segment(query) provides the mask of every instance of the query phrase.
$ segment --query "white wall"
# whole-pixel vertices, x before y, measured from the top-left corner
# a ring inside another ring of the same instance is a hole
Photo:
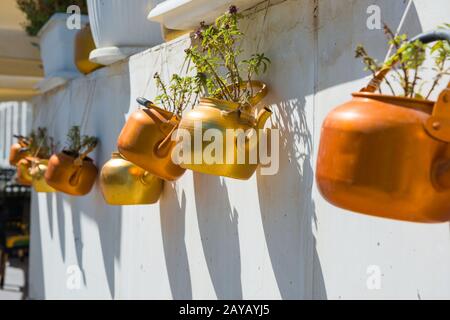
[[[13,136],[14,134],[26,135],[30,133],[32,122],[32,110],[30,104],[25,102],[2,102],[0,105],[0,168],[9,168],[9,151],[11,144],[17,141]]]
[[[33,194],[30,293],[32,298],[176,298],[213,299],[218,298],[273,299],[330,298],[450,298],[450,244],[448,224],[429,225],[390,221],[356,214],[333,207],[320,196],[314,184],[314,170],[321,123],[328,112],[335,106],[349,99],[351,92],[360,89],[367,79],[360,63],[352,58],[354,47],[361,42],[382,61],[387,50],[382,30],[366,29],[366,8],[372,4],[380,5],[383,20],[396,29],[407,7],[407,1],[343,0],[288,0],[271,6],[266,17],[263,3],[242,24],[249,38],[244,47],[253,51],[258,47],[273,60],[269,72],[263,78],[270,86],[271,92],[266,101],[275,110],[272,125],[281,129],[280,172],[274,176],[255,175],[246,182],[188,172],[176,183],[166,183],[160,203],[151,206],[113,207],[104,204],[98,186],[86,197],[76,198],[60,194]],[[152,99],[156,93],[152,77],[156,71],[166,76],[179,70],[183,60],[183,50],[191,44],[187,37],[134,56],[130,60],[98,71],[88,77],[72,81],[67,87],[51,92],[35,101],[36,107],[42,111],[35,124],[48,125],[52,134],[62,140],[69,126],[80,123],[84,111],[90,114],[85,132],[99,137],[102,141],[93,156],[99,167],[107,161],[127,115],[136,108],[135,97],[143,95]],[[447,0],[416,0],[409,8],[402,30],[414,34],[431,29],[448,19],[450,4]],[[381,290],[368,290],[366,269],[371,265],[379,265],[382,275]],[[67,286],[67,270],[77,265],[83,274],[79,290],[70,290]]]

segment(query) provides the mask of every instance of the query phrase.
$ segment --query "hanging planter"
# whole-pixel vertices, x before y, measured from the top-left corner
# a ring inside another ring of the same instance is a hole
[[[10,149],[9,157],[9,161],[10,165],[15,166],[16,166],[19,161],[29,156],[30,155],[28,147],[29,143],[29,142],[26,137],[20,136],[15,135],[14,137],[18,139],[18,142],[13,144]]]
[[[172,134],[178,127],[180,119],[176,114],[158,107],[151,102],[143,98],[137,98],[138,103],[146,108],[133,112],[125,124],[118,138],[117,146],[120,153],[128,160],[152,174],[165,180],[172,181],[176,180],[184,174],[185,170],[172,162],[171,155],[172,151],[176,144],[171,140]]]
[[[30,173],[30,171],[32,164],[32,159],[28,157],[21,160],[17,163],[17,172],[16,181],[19,185],[26,186],[31,186],[32,184],[32,177]]]
[[[35,191],[39,193],[52,193],[57,191],[50,186],[49,186],[44,177],[48,167],[49,159],[32,159],[32,163],[29,171],[32,178],[32,185]]]
[[[89,24],[88,24],[80,30],[77,34],[75,40],[75,54],[74,52],[75,60],[75,64],[77,68],[80,72],[84,74],[88,74],[102,67],[102,65],[94,63],[89,60],[89,56],[92,51],[95,50],[95,45]]]
[[[207,98],[201,98],[199,104],[184,115],[181,121],[178,138],[182,138],[184,146],[190,147],[190,156],[186,156],[183,148],[183,159],[179,159],[181,167],[203,173],[246,180],[250,178],[258,167],[259,162],[258,151],[260,146],[259,139],[265,124],[272,112],[268,107],[263,107],[257,116],[256,106],[268,93],[267,87],[263,82],[253,80],[255,76],[266,72],[271,61],[262,53],[255,53],[246,60],[240,59],[241,50],[240,45],[245,35],[240,31],[238,22],[241,17],[235,6],[231,6],[228,12],[219,17],[212,26],[202,24],[195,34],[196,38],[200,40],[200,44],[186,51],[188,57],[194,64],[198,73],[197,77]],[[208,139],[204,139],[206,132],[211,130],[220,133],[220,145],[216,145],[216,134],[214,134],[214,144]],[[214,157],[204,151],[210,150],[210,145],[214,145]],[[239,137],[239,131],[245,133],[244,137]],[[187,131],[190,137],[184,137]],[[203,156],[212,156],[208,160]],[[201,146],[197,145],[200,138]],[[186,138],[190,143],[186,144]],[[227,134],[231,131],[232,135]]]
[[[30,178],[36,192],[54,192],[55,190],[49,186],[48,186],[43,177],[47,168],[48,159],[54,150],[55,146],[53,138],[48,136],[46,128],[38,127],[36,131],[34,129],[28,137],[22,138],[27,141],[27,145],[26,149],[30,156],[20,163],[20,170],[18,170],[18,175],[20,180],[29,182]]]
[[[108,65],[126,58],[129,56],[153,46],[162,43],[161,31],[158,23],[151,22],[146,19],[146,16],[152,8],[156,5],[156,1],[150,0],[135,0],[131,1],[115,0],[88,0],[89,18],[93,36],[97,49],[91,52],[90,57],[91,61],[99,64]]]
[[[369,85],[361,91],[353,94],[353,99],[330,112],[323,123],[317,161],[316,178],[319,190],[326,200],[339,207],[366,214],[394,219],[419,222],[442,222],[450,220],[450,125],[450,86],[441,93],[436,103],[429,100],[385,95],[374,93],[385,76],[399,57],[397,53],[395,58],[379,71]],[[427,43],[442,39],[450,40],[450,32],[439,31],[423,34],[412,40],[410,44],[418,40],[422,43]]]
[[[48,185],[59,191],[76,196],[80,196],[88,194],[94,185],[98,171],[92,159],[88,158],[87,155],[94,150],[97,144],[97,138],[85,136],[81,137],[79,126],[75,126],[70,129],[68,136],[69,140],[69,147],[61,152],[52,156],[49,161],[47,170],[44,177]]]
[[[266,122],[272,113],[270,109],[266,107],[262,109],[256,118],[253,115],[253,107],[264,98],[267,93],[267,88],[264,83],[252,80],[251,85],[259,90],[250,100],[248,105],[244,107],[238,103],[230,101],[212,98],[201,98],[200,103],[185,115],[182,120],[179,127],[189,132],[191,150],[191,157],[186,161],[181,163],[181,167],[206,174],[222,176],[245,180],[250,178],[258,167],[257,156],[254,162],[250,162],[251,154],[258,154],[258,142],[259,136],[258,131],[263,129]],[[204,140],[201,148],[196,147],[195,137],[200,132],[196,132],[195,125],[201,121],[202,126],[201,131],[202,138],[206,130],[214,129],[219,131],[223,139],[221,154],[226,158],[227,153],[232,152],[233,158],[230,163],[225,159],[220,159],[219,163],[209,163],[203,159],[201,163],[196,162],[195,159],[202,159],[204,151],[211,142]],[[245,161],[241,163],[238,162],[238,145],[236,136],[232,137],[232,143],[228,142],[227,130],[242,130],[246,132],[251,129],[256,130],[245,137],[245,141],[241,147],[245,157]],[[227,145],[233,145],[233,150],[227,149]],[[255,137],[250,137],[255,133]],[[243,86],[247,86],[246,82]]]
[[[150,174],[145,170],[126,160],[119,152],[112,154],[112,158],[103,167],[100,174],[100,185],[103,196],[106,202],[111,205],[130,205],[151,204],[155,203],[159,200],[163,187],[163,180],[160,179]]]

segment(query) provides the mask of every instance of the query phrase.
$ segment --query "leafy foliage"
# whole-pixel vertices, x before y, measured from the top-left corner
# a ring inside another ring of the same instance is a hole
[[[186,50],[187,56],[195,65],[197,72],[197,80],[201,83],[202,94],[212,97],[224,99],[242,104],[248,103],[248,100],[253,94],[251,86],[244,86],[244,81],[251,81],[255,75],[259,75],[267,71],[270,61],[263,53],[256,53],[251,55],[250,58],[245,60],[241,59],[241,55],[243,51],[239,46],[244,36],[238,25],[239,20],[242,16],[238,13],[236,6],[231,6],[228,12],[216,19],[215,23],[209,26],[202,23],[195,34],[200,44]]]
[[[80,130],[80,126],[74,126],[70,128],[70,129],[67,135],[67,146],[63,151],[70,155],[74,157],[78,157],[83,153],[90,150],[94,149],[98,143],[98,139],[95,137],[85,135],[81,136]]]
[[[72,5],[76,5],[80,7],[82,14],[87,14],[87,9],[86,0],[16,0],[18,6],[21,11],[25,13],[27,22],[24,26],[27,33],[31,36],[36,36],[40,30],[50,18],[54,13],[65,13],[68,7]]]
[[[360,58],[365,66],[365,70],[370,71],[374,77],[381,69],[392,67],[393,74],[390,81],[387,77],[384,80],[393,95],[397,95],[391,81],[399,83],[402,89],[402,96],[413,98],[428,98],[437,86],[444,75],[448,75],[450,69],[446,68],[446,64],[450,59],[450,47],[447,41],[437,41],[431,48],[419,41],[410,42],[406,34],[395,35],[388,26],[384,25],[384,31],[388,39],[388,43],[394,47],[396,51],[386,62],[380,63],[375,59],[370,56],[362,45],[358,45],[355,51],[355,58]],[[428,48],[433,57],[434,65],[432,69],[436,74],[430,89],[425,95],[421,92],[423,87],[427,82],[422,79],[421,72],[425,69],[424,65]],[[449,23],[443,27],[450,28]],[[393,64],[398,61],[398,65]]]
[[[155,99],[157,103],[161,104],[163,108],[176,114],[181,117],[182,113],[189,105],[193,105],[197,102],[200,91],[200,82],[198,77],[185,76],[183,77],[177,74],[173,74],[168,85],[165,84],[157,72],[154,76],[158,89],[162,92]]]

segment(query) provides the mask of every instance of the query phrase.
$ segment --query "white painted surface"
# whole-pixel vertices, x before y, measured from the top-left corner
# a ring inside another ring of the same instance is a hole
[[[396,29],[407,5],[405,1],[371,0],[311,1],[289,0],[270,7],[266,17],[263,2],[242,25],[248,36],[243,48],[253,51],[258,47],[272,59],[271,71],[262,79],[269,84],[271,92],[266,101],[275,112],[271,123],[281,129],[280,172],[275,176],[254,175],[249,181],[238,181],[188,172],[176,183],[166,183],[160,203],[151,206],[113,207],[104,204],[98,186],[86,197],[76,198],[58,194],[33,194],[30,292],[31,298],[80,298],[153,299],[279,298],[292,299],[405,298],[409,299],[450,298],[450,233],[448,224],[429,225],[390,221],[356,214],[333,207],[320,196],[314,184],[314,167],[322,120],[333,107],[345,101],[368,80],[360,63],[353,58],[354,47],[361,42],[379,59],[383,59],[387,50],[382,30],[366,29],[367,7],[373,4],[380,5],[383,20]],[[151,99],[157,94],[152,77],[156,71],[166,77],[179,70],[183,60],[183,50],[191,44],[187,37],[133,56],[130,60],[97,71],[87,77],[74,80],[64,88],[48,93],[34,102],[40,112],[35,125],[51,123],[50,133],[63,140],[69,125],[79,124],[85,111],[91,112],[85,132],[100,137],[101,144],[92,156],[98,165],[104,164],[115,149],[116,138],[128,114],[136,108],[135,97],[143,95]],[[403,29],[412,34],[431,29],[447,19],[450,6],[447,0],[415,0],[409,9]],[[378,266],[381,274],[381,290],[367,289],[367,267]],[[67,285],[67,269],[79,266],[82,275],[80,289],[72,290]],[[93,91],[91,103],[86,102]]]
[[[151,22],[146,19],[148,12],[158,4],[162,0],[110,0],[106,1],[100,0],[87,0],[90,23],[93,36],[97,49],[91,52],[90,60],[97,63],[108,65],[121,60],[131,55],[163,42],[161,31],[159,23]]]
[[[40,46],[41,56],[43,63],[45,75],[47,79],[54,77],[69,78],[73,78],[81,74],[76,67],[74,59],[74,41],[79,29],[69,29],[65,23],[70,15],[62,13],[55,13],[39,32],[38,36],[40,40]],[[81,19],[82,26],[86,24],[88,20],[86,16],[82,16]]]
[[[29,134],[31,130],[32,120],[32,109],[30,104],[25,102],[4,102],[0,104],[0,168],[9,168],[9,151],[11,144],[17,142],[13,135],[17,134],[24,135]]]
[[[211,23],[219,16],[228,10],[231,5],[237,6],[242,11],[263,2],[260,0],[213,0],[166,0],[157,5],[154,9],[151,10],[148,16],[148,20],[159,22],[169,29],[182,30],[189,30],[199,28],[200,22]]]

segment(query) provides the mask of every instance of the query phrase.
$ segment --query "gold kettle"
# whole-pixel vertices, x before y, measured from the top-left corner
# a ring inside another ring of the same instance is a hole
[[[119,152],[114,152],[112,158],[102,167],[100,175],[100,187],[104,198],[107,203],[111,205],[128,205],[151,204],[155,203],[159,200],[163,187],[163,180],[160,179],[125,159]]]
[[[185,140],[184,133],[189,133],[191,150],[189,158],[183,156],[183,160],[179,159],[181,167],[203,173],[245,180],[249,179],[255,171],[259,163],[258,157],[259,137],[259,131],[263,129],[266,122],[273,112],[268,107],[264,107],[255,118],[254,108],[266,95],[268,91],[267,86],[259,81],[253,81],[249,84],[259,91],[249,99],[249,103],[245,106],[234,102],[213,98],[201,98],[200,103],[186,114],[182,119],[179,127],[178,138],[182,135]],[[218,162],[204,161],[203,156],[205,150],[211,142],[202,140],[201,149],[196,144],[196,135],[203,137],[208,129],[218,130],[223,138],[222,149],[219,153],[223,156]],[[241,130],[245,135],[243,143],[239,146],[237,135],[231,136],[227,135],[228,129]],[[242,85],[247,86],[248,82]],[[195,160],[202,159],[202,161]]]
[[[180,120],[178,116],[173,113],[155,106],[153,103],[143,98],[137,98],[138,103],[146,108],[133,112],[125,124],[118,138],[117,146],[120,153],[128,160],[152,174],[162,179],[170,181],[177,180],[180,176],[184,174],[185,170],[173,162],[171,156],[175,143],[171,138],[173,133],[177,128]]]
[[[25,186],[31,186],[32,184],[32,177],[30,173],[30,169],[32,164],[32,159],[29,157],[27,157],[22,159],[18,162],[16,166],[17,170],[16,182],[20,185]]]

